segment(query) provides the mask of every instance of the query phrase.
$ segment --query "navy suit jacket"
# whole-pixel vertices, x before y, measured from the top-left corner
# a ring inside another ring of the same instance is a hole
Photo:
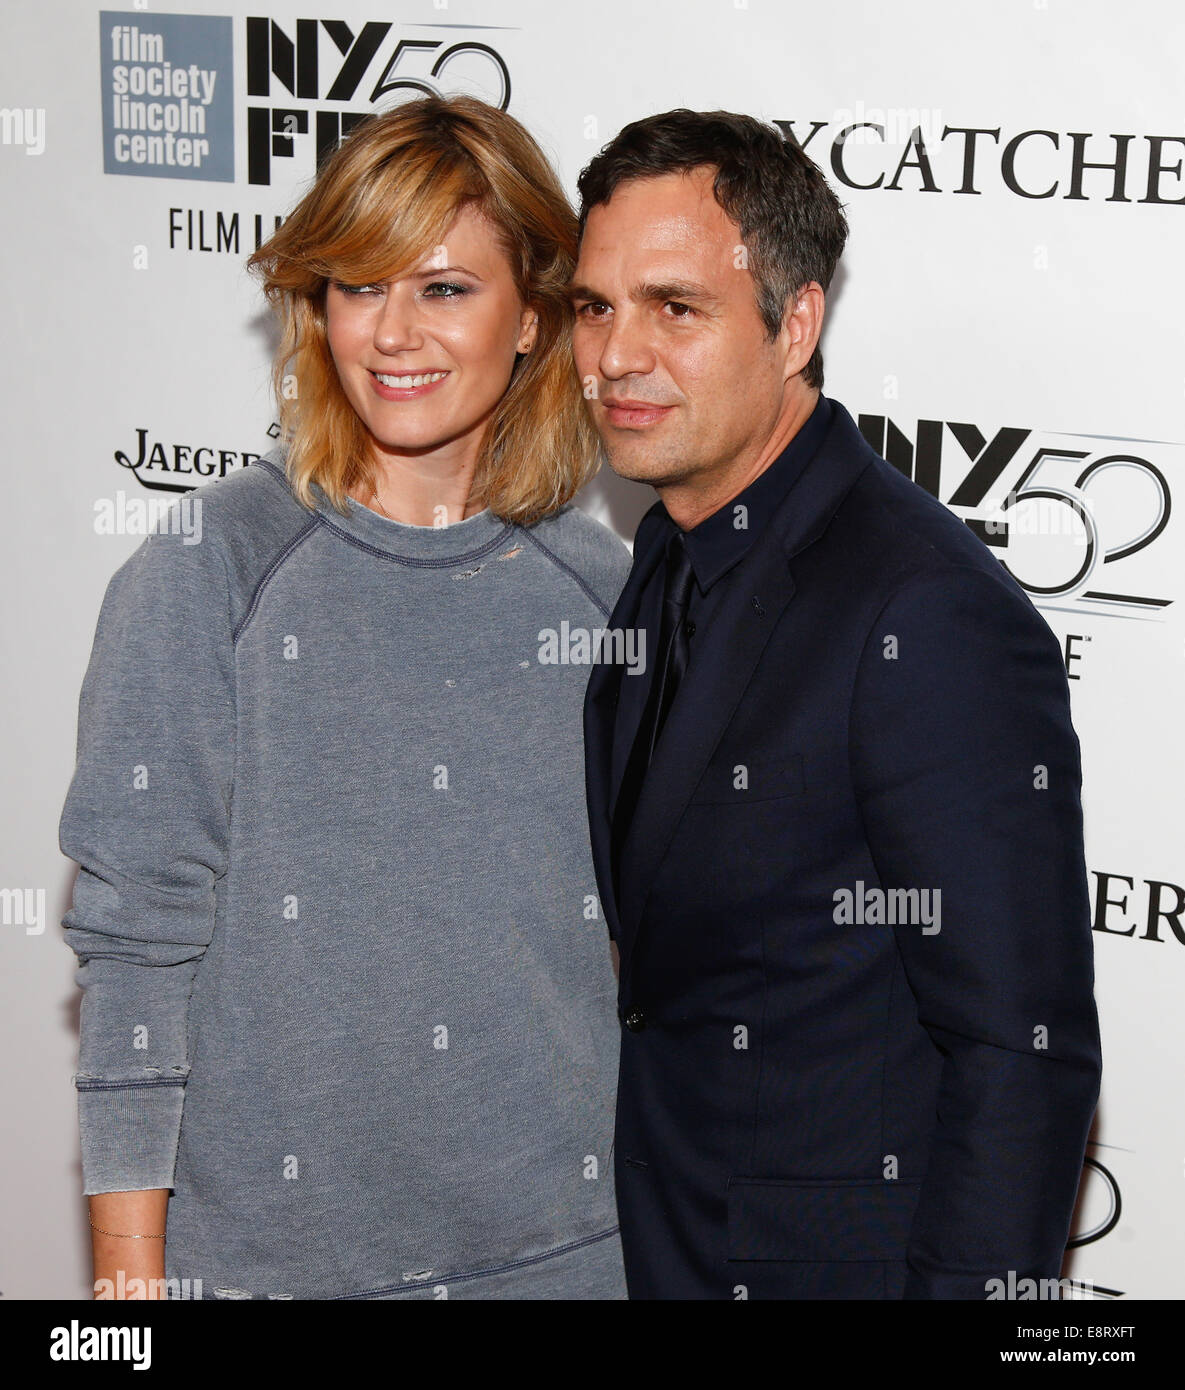
[[[873,452],[841,405],[823,442],[728,580],[723,605],[694,636],[689,666],[666,721],[622,853],[620,898],[615,900],[609,859],[611,814],[642,708],[635,679],[613,664],[594,665],[584,707],[591,844],[603,908],[620,956],[621,1045],[614,1175],[630,1297],[987,1298],[992,1278],[1058,1278],[1101,1073],[1080,796],[1080,763],[1060,645],[1023,591],[961,520]],[[631,572],[609,626],[631,627],[643,586],[662,556],[658,504],[639,523]]]

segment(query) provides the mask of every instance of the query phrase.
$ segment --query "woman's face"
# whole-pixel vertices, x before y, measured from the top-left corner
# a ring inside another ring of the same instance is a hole
[[[350,287],[332,281],[326,290],[327,340],[346,397],[369,430],[379,462],[391,457],[430,457],[450,465],[471,466],[486,423],[508,386],[516,354],[532,348],[537,328],[536,314],[521,303],[509,262],[492,224],[469,204],[458,213],[443,242],[406,277],[377,284]]]

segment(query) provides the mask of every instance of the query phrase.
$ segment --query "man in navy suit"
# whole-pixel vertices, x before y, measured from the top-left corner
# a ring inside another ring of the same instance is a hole
[[[659,491],[636,533],[633,569],[609,625],[647,630],[648,670],[637,676],[607,662],[594,666],[584,708],[590,825],[601,899],[620,958],[621,1045],[614,1173],[631,1298],[985,1298],[1024,1279],[1058,1279],[1099,1084],[1100,1060],[1080,797],[1080,764],[1060,646],[1021,588],[963,522],[873,452],[842,405],[821,395],[823,300],[847,234],[842,209],[813,162],[769,126],[734,114],[674,111],[627,126],[581,174],[581,253],[572,284],[575,361],[612,469]]]

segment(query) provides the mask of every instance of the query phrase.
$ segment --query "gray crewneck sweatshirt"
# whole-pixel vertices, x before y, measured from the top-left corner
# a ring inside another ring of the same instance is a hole
[[[611,1156],[618,1036],[613,972],[590,852],[584,794],[581,709],[590,666],[543,657],[545,631],[602,627],[629,572],[629,551],[613,534],[571,504],[528,529],[507,525],[487,511],[442,529],[401,525],[353,502],[345,519],[320,495],[312,513],[292,496],[279,451],[186,497],[109,581],[80,698],[77,765],[60,822],[60,848],[81,865],[65,927],[84,993],[77,1086],[86,1193],[170,1186],[165,1267],[176,1297],[623,1297]]]

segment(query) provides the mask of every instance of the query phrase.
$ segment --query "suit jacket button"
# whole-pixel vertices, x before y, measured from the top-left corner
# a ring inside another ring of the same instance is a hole
[[[637,1008],[633,1008],[625,1015],[624,1020],[625,1026],[631,1031],[637,1032],[642,1030],[645,1025],[645,1016],[643,1011]]]

